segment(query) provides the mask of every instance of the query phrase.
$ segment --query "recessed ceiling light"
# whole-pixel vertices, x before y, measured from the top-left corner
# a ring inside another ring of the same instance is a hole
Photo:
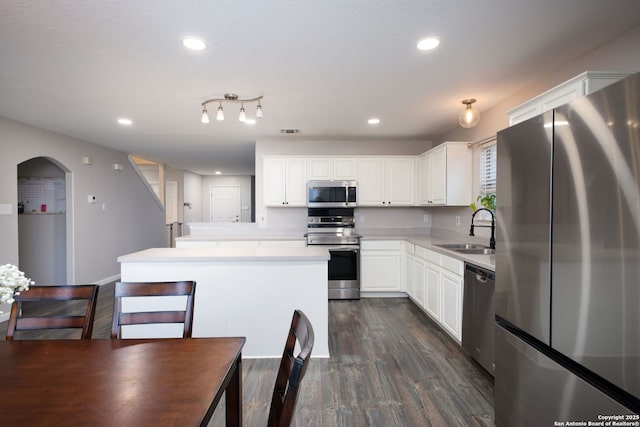
[[[417,43],[417,48],[420,50],[430,50],[436,48],[440,43],[439,39],[431,37],[430,38],[426,38],[421,40]]]
[[[380,123],[380,119],[376,118],[371,118],[369,119],[368,120],[368,124],[369,124],[373,125],[378,124]]]
[[[129,126],[133,123],[131,119],[125,118],[120,118],[116,121],[121,125],[125,126]]]
[[[205,42],[200,39],[191,37],[189,38],[185,38],[182,40],[182,44],[189,49],[193,50],[197,50],[197,51],[206,49],[207,46]]]
[[[221,171],[215,171],[215,173],[214,171],[215,175],[221,175]]]

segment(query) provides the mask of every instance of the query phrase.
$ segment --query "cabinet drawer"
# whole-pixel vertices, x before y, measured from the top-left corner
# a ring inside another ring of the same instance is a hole
[[[420,257],[424,259],[428,259],[427,256],[427,249],[424,248],[419,246],[415,246],[415,252],[416,256]]]
[[[440,265],[444,268],[460,276],[462,276],[464,272],[464,263],[461,261],[451,257],[442,254],[442,260]]]
[[[429,261],[437,265],[441,265],[441,259],[442,255],[440,253],[429,250],[425,250],[425,258]]]
[[[379,241],[363,240],[360,244],[361,250],[400,250],[402,242],[394,240],[383,241]]]

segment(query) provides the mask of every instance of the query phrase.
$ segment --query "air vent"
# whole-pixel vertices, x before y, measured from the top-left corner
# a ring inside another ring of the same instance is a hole
[[[301,132],[300,129],[286,129],[282,128],[284,129],[280,129],[280,133],[287,134],[297,134]]]

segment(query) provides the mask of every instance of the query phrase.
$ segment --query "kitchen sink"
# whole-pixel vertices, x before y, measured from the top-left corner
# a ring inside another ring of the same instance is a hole
[[[439,247],[457,252],[466,254],[479,255],[491,255],[495,254],[495,250],[485,245],[480,244],[466,243],[453,243],[451,244],[440,244],[434,245]]]
[[[483,248],[479,248],[459,249],[453,249],[457,252],[466,254],[485,255],[491,255],[495,254],[495,250],[487,247]]]
[[[442,248],[456,251],[467,250],[489,249],[489,247],[481,244],[461,243],[463,244],[457,243],[453,243],[455,244],[440,244],[434,245]]]

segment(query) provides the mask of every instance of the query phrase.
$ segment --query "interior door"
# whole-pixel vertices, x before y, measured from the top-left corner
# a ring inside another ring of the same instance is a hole
[[[176,222],[178,222],[178,185],[176,181],[167,181],[165,184],[165,201],[166,223],[169,224]]]
[[[222,186],[212,185],[210,188],[210,222],[241,222],[240,213],[241,209],[240,186]]]

